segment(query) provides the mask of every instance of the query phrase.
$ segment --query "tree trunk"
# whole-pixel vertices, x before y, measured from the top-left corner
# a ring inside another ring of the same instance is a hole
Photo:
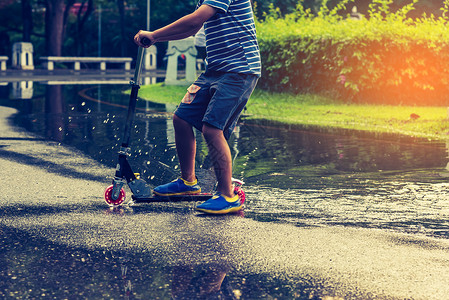
[[[85,44],[83,41],[83,36],[84,26],[90,15],[92,14],[93,10],[93,1],[91,0],[87,0],[87,4],[86,5],[86,0],[84,0],[77,14],[77,28],[75,41],[77,49],[77,55],[84,55],[85,53]],[[83,15],[83,13],[84,7],[86,7],[86,10]]]
[[[120,41],[121,51],[121,56],[125,56],[126,41],[125,30],[125,5],[124,0],[117,0],[118,7],[119,11],[120,19],[120,31],[121,37]]]
[[[47,0],[46,3],[45,26],[46,48],[47,55],[52,56],[61,56],[62,52],[62,46],[64,27],[64,22],[65,0]]]
[[[25,42],[31,42],[31,37],[33,26],[32,13],[32,9],[31,5],[30,0],[22,0],[22,11],[23,31],[23,36],[22,40]]]

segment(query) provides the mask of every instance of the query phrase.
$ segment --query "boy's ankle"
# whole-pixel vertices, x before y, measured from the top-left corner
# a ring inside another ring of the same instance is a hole
[[[198,181],[196,177],[197,176],[192,176],[194,177],[188,177],[187,179],[183,177],[181,177],[182,181],[186,184],[189,185],[193,185],[198,183]]]
[[[233,190],[232,191],[231,193],[225,192],[221,190],[217,189],[216,191],[227,198],[230,199],[236,196],[235,195],[235,194]]]

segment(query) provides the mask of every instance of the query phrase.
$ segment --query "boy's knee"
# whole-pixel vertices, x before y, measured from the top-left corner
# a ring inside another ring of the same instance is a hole
[[[215,139],[215,138],[224,136],[223,135],[223,131],[222,130],[215,127],[211,126],[207,124],[204,124],[202,130],[203,136],[205,137],[206,141]]]
[[[185,121],[177,116],[178,115],[173,115],[173,124],[174,126],[179,128],[182,127],[191,127],[190,124]]]

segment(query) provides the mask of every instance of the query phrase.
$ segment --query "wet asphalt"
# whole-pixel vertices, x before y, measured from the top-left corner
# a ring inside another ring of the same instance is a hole
[[[29,237],[29,243],[34,239],[45,240],[50,244],[75,249],[124,252],[145,256],[161,267],[214,265],[221,266],[230,272],[245,274],[257,274],[279,279],[285,284],[295,284],[302,279],[319,286],[324,299],[449,299],[449,241],[412,234],[400,233],[376,229],[351,228],[340,226],[303,228],[288,224],[255,221],[241,214],[224,216],[209,216],[197,213],[194,209],[194,203],[177,203],[143,204],[112,209],[103,202],[103,191],[110,183],[115,170],[107,168],[75,149],[53,142],[45,141],[13,126],[9,119],[15,112],[13,108],[0,107],[0,176],[2,183],[1,227]],[[9,295],[18,295],[21,291],[12,291],[9,286]],[[13,276],[13,272],[4,269],[5,276]],[[15,247],[13,241],[6,241],[10,248]],[[47,268],[43,261],[41,269]],[[16,259],[8,256],[8,261]]]

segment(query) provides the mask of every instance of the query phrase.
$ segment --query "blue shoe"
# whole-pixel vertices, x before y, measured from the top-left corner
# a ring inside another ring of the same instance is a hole
[[[196,179],[194,182],[188,182],[181,178],[179,178],[169,183],[154,188],[153,193],[160,196],[167,196],[182,195],[197,194],[201,192],[201,189]]]
[[[213,214],[225,214],[239,211],[244,207],[241,203],[239,195],[235,195],[233,198],[229,198],[218,193],[211,198],[196,207],[196,210],[206,213]]]

